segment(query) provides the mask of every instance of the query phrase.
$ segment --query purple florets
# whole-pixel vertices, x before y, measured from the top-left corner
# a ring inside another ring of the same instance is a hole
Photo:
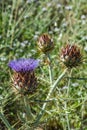
[[[8,66],[17,72],[22,72],[33,71],[37,66],[38,68],[39,62],[41,60],[37,60],[29,58],[30,59],[23,59],[13,60],[9,62]]]

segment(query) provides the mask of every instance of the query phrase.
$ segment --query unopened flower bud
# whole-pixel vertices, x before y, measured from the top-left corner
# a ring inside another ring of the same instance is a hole
[[[76,67],[80,65],[82,61],[82,56],[80,50],[80,48],[78,46],[74,45],[67,44],[66,46],[62,48],[61,53],[61,57],[60,55],[61,60],[64,64],[66,67],[71,68]]]
[[[39,37],[38,42],[38,44],[37,42],[39,50],[45,53],[47,53],[53,49],[54,47],[53,39],[47,34],[43,34]]]

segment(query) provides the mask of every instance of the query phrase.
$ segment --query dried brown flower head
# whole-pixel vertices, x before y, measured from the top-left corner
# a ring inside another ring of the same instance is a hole
[[[54,47],[53,39],[47,34],[42,34],[39,38],[37,43],[40,51],[45,52],[43,53],[47,53],[53,49]]]
[[[80,50],[80,48],[78,46],[74,45],[67,44],[66,46],[62,48],[61,53],[61,57],[60,57],[62,62],[63,62],[66,67],[71,68],[79,66],[82,61],[82,56]]]

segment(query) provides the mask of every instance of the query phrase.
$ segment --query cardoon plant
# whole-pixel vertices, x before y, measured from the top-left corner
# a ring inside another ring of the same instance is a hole
[[[13,78],[12,78],[15,88],[19,90],[25,92],[29,92],[27,91],[32,92],[36,89],[37,85],[37,77],[36,79],[34,71],[36,67],[37,68],[39,64],[39,60],[31,59],[19,59],[17,60],[13,60],[9,62],[8,66],[14,71]]]
[[[50,99],[50,97],[54,90],[57,86],[61,79],[62,81],[63,77],[67,74],[68,69],[75,67],[77,67],[82,61],[82,56],[80,50],[78,46],[74,45],[67,44],[66,46],[62,48],[60,55],[61,60],[64,64],[66,67],[66,68],[63,73],[59,76],[58,77],[55,81],[56,82],[51,82],[51,86],[50,86],[48,94],[46,98],[46,101]],[[42,109],[39,114],[37,118],[38,123],[41,118],[43,114],[47,104],[47,102],[45,102],[42,107]],[[70,126],[68,125],[70,125],[68,119],[68,115],[66,115],[68,128],[69,130]],[[67,96],[68,98],[69,90],[69,89],[67,91]],[[68,87],[69,88],[70,82],[69,80]]]

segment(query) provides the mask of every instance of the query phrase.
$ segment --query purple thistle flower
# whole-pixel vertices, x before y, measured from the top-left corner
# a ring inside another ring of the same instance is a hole
[[[23,59],[13,60],[9,62],[8,66],[13,70],[14,70],[13,76],[12,79],[13,85],[16,87],[14,87],[15,89],[20,91],[21,92],[25,93],[30,92],[32,92],[36,89],[37,85],[37,79],[35,75],[34,70],[37,66],[38,67],[40,60],[36,60],[31,58],[27,59]]]
[[[29,58],[30,59],[23,59],[13,60],[9,62],[8,66],[17,72],[25,72],[32,71],[36,68],[38,67],[39,63],[40,60],[37,60]]]

